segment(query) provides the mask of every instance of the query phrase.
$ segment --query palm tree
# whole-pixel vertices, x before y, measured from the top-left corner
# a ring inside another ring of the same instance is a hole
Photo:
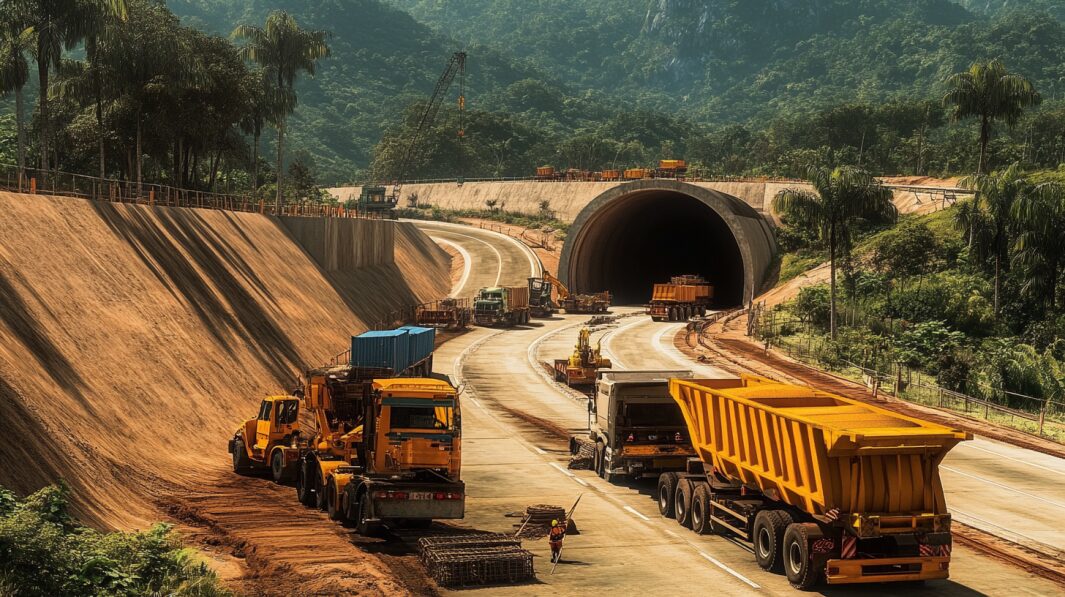
[[[820,239],[828,243],[830,268],[830,331],[832,338],[836,337],[836,261],[841,249],[845,250],[849,245],[851,228],[858,219],[894,219],[897,215],[891,192],[864,170],[851,167],[840,167],[832,170],[810,166],[805,177],[814,190],[791,188],[780,191],[774,198],[772,203],[773,209],[794,224],[815,229]]]
[[[1014,245],[1014,264],[1021,268],[1025,282],[1022,291],[1042,300],[1045,306],[1054,308],[1056,301],[1058,279],[1065,260],[1065,187],[1058,183],[1044,183],[1026,190],[1015,202],[1010,214],[1018,232]]]
[[[980,153],[977,174],[984,174],[987,164],[987,150],[993,123],[1000,120],[1011,128],[1016,125],[1025,108],[1039,104],[1042,98],[1030,81],[1022,76],[1010,73],[1002,62],[997,59],[986,63],[977,62],[972,64],[968,70],[951,76],[947,81],[949,89],[942,99],[945,106],[953,106],[952,118],[957,121],[970,116],[980,117],[979,137]]]
[[[99,174],[100,179],[106,177],[105,134],[103,116],[104,89],[107,78],[104,72],[99,50],[101,37],[113,29],[115,20],[126,21],[127,11],[125,0],[85,0],[83,7],[83,31],[85,35],[85,48],[97,127]]]
[[[40,122],[40,140],[41,170],[48,170],[51,135],[51,126],[48,89],[50,71],[60,67],[64,50],[73,48],[83,41],[90,31],[94,19],[87,17],[92,10],[108,11],[112,14],[120,15],[125,13],[125,0],[9,0],[11,5],[27,16],[29,26],[33,28],[36,44],[33,52],[37,65],[38,82],[41,92],[38,99],[38,106]]]
[[[269,101],[274,92],[270,89],[271,81],[263,69],[257,69],[248,75],[249,87],[248,93],[249,103],[246,113],[240,124],[241,128],[245,134],[253,135],[252,154],[252,169],[251,186],[253,195],[258,195],[259,179],[259,153],[262,130],[267,120],[271,116]]]
[[[979,174],[963,179],[960,186],[977,191],[976,206],[980,214],[974,221],[984,228],[984,232],[974,234],[974,257],[981,258],[994,257],[994,308],[996,315],[999,311],[1000,301],[1001,271],[1008,268],[1009,236],[1012,211],[1016,202],[1030,192],[1033,186],[1021,171],[1019,164],[1014,163],[1004,170],[991,172],[990,174]]]
[[[34,46],[34,31],[32,27],[26,27],[23,20],[14,12],[6,9],[0,15],[0,93],[14,92],[16,108],[17,157],[20,185],[25,166],[26,156],[26,144],[23,111],[23,87],[29,82],[30,68],[26,56],[31,53]]]
[[[241,51],[242,57],[261,65],[275,82],[271,113],[278,132],[277,147],[277,185],[275,206],[279,211],[282,201],[283,145],[286,119],[295,109],[297,102],[294,86],[296,78],[301,71],[314,77],[317,60],[328,56],[331,52],[326,42],[327,32],[319,30],[304,30],[299,27],[295,19],[284,11],[274,11],[267,18],[265,26],[261,28],[247,25],[239,26],[232,33],[232,37],[245,41]]]

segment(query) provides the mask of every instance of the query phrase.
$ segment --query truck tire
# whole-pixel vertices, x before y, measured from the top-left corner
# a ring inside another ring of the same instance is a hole
[[[296,488],[298,501],[305,506],[311,507],[315,505],[315,498],[314,485],[309,473],[312,464],[306,461],[302,461],[298,464],[297,473]]]
[[[680,525],[689,528],[691,527],[691,512],[692,500],[694,489],[691,480],[686,478],[682,478],[678,482],[675,493],[674,506],[675,518]]]
[[[752,534],[752,540],[756,562],[764,570],[779,571],[783,563],[782,553],[783,549],[783,537],[791,519],[785,519],[778,510],[762,509],[756,515],[753,523]]]
[[[695,488],[692,501],[691,514],[691,521],[693,531],[700,535],[707,534],[712,534],[714,531],[710,517],[712,512],[711,494],[708,485],[700,481]]]
[[[292,473],[292,466],[286,465],[285,460],[285,455],[283,450],[275,450],[271,458],[271,471],[274,482],[280,484],[286,484],[291,481]]]
[[[368,493],[363,493],[360,497],[357,502],[356,532],[365,537],[369,537],[375,535],[378,529],[376,525],[368,521],[369,517],[369,497]]]
[[[331,520],[341,520],[344,516],[342,505],[340,502],[340,498],[337,494],[335,480],[331,476],[324,491],[326,503],[326,510]]]
[[[326,488],[321,479],[321,472],[318,466],[312,464],[311,474],[312,472],[313,485],[315,492],[315,501],[314,506],[321,511],[327,511],[328,503]]]
[[[786,529],[784,534],[782,556],[785,573],[791,585],[799,590],[810,590],[820,582],[824,571],[822,566],[814,562],[811,556],[811,541],[822,536],[816,524],[808,523],[791,523]]]
[[[660,475],[658,483],[658,502],[660,513],[664,518],[674,518],[675,514],[675,510],[674,499],[679,477],[676,472],[667,472]]]
[[[239,436],[234,439],[232,454],[233,468],[234,473],[241,475],[248,475],[252,470],[252,463],[247,454],[242,437]]]
[[[602,479],[609,483],[613,482],[613,475],[609,470],[606,459],[605,445],[600,441],[596,446],[596,472]]]

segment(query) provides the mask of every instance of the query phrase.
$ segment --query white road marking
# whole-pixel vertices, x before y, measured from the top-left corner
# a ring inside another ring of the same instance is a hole
[[[578,477],[577,478],[574,474],[571,478],[578,483],[586,487],[590,486],[589,485],[588,483]]]
[[[624,506],[624,509],[634,515],[645,521],[650,522],[651,519],[642,514],[630,506]]]
[[[464,224],[458,224],[445,222],[427,221],[413,221],[417,224],[427,224],[427,227],[437,226],[447,228],[465,228],[471,230],[478,230],[484,234],[496,236],[518,246],[525,255],[530,265],[530,277],[538,277],[543,269],[543,266],[535,252],[528,246],[516,239],[508,235],[496,232],[491,230],[487,230]],[[488,243],[481,239],[476,239],[482,242]],[[500,262],[502,267],[502,259]]]
[[[1017,458],[1007,456],[998,452],[967,443],[963,443],[957,447],[963,449],[973,449],[995,455],[996,457],[1028,465],[1061,475],[1065,475],[1065,471],[1056,469]]]
[[[534,450],[539,454],[541,455],[545,455],[546,453],[545,451],[538,447],[534,446]]]
[[[446,240],[437,236],[430,236],[430,239],[439,244],[450,246],[459,253],[463,258],[463,270],[461,278],[456,285],[452,288],[451,297],[457,297],[461,295],[460,291],[464,289],[472,269],[472,259],[469,253],[460,245],[451,241]]]
[[[940,468],[956,474],[971,478],[1006,490],[1050,504],[1059,508],[1065,509],[1065,503],[1058,502],[1036,495],[1025,492],[1001,483],[988,479],[974,475],[946,466],[940,465]]]
[[[485,245],[495,254],[497,261],[497,273],[494,286],[499,286],[502,278],[504,262],[502,255],[496,247],[483,239],[469,235],[451,231],[447,231],[446,233],[467,238]]]
[[[551,462],[549,465],[555,468],[562,473],[569,477],[574,477],[575,475],[571,472],[563,468],[557,463]]]
[[[1023,534],[1018,533],[989,521],[952,507],[949,510],[955,520],[983,530],[988,531],[984,525],[996,528],[1003,532],[1001,536],[1015,543],[1031,547],[1031,543],[1043,545],[1047,545],[1043,541]],[[1058,549],[1051,546],[1047,546],[1053,549]],[[990,534],[998,534],[993,532]]]
[[[729,567],[723,563],[704,552],[700,551],[699,555],[706,559],[723,570],[755,589],[761,589],[760,585],[759,585]]]

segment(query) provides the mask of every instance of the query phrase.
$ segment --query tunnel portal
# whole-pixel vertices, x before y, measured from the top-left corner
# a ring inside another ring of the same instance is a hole
[[[636,182],[610,189],[591,202],[578,216],[569,232],[560,263],[560,276],[577,292],[612,291],[616,304],[642,304],[649,300],[653,283],[668,282],[671,275],[701,274],[714,286],[716,308],[742,305],[763,289],[775,249],[772,235],[764,218],[748,205],[735,197],[686,183],[659,180]]]

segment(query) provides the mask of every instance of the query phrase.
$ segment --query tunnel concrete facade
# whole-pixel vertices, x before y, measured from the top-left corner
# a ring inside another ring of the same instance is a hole
[[[671,275],[698,274],[706,276],[715,287],[716,303],[722,307],[746,304],[774,284],[777,249],[769,223],[764,216],[739,198],[719,191],[678,181],[657,179],[637,181],[613,187],[599,194],[580,211],[569,230],[560,260],[558,276],[576,292],[612,291],[618,304],[644,303],[649,299],[653,283],[667,282]]]

